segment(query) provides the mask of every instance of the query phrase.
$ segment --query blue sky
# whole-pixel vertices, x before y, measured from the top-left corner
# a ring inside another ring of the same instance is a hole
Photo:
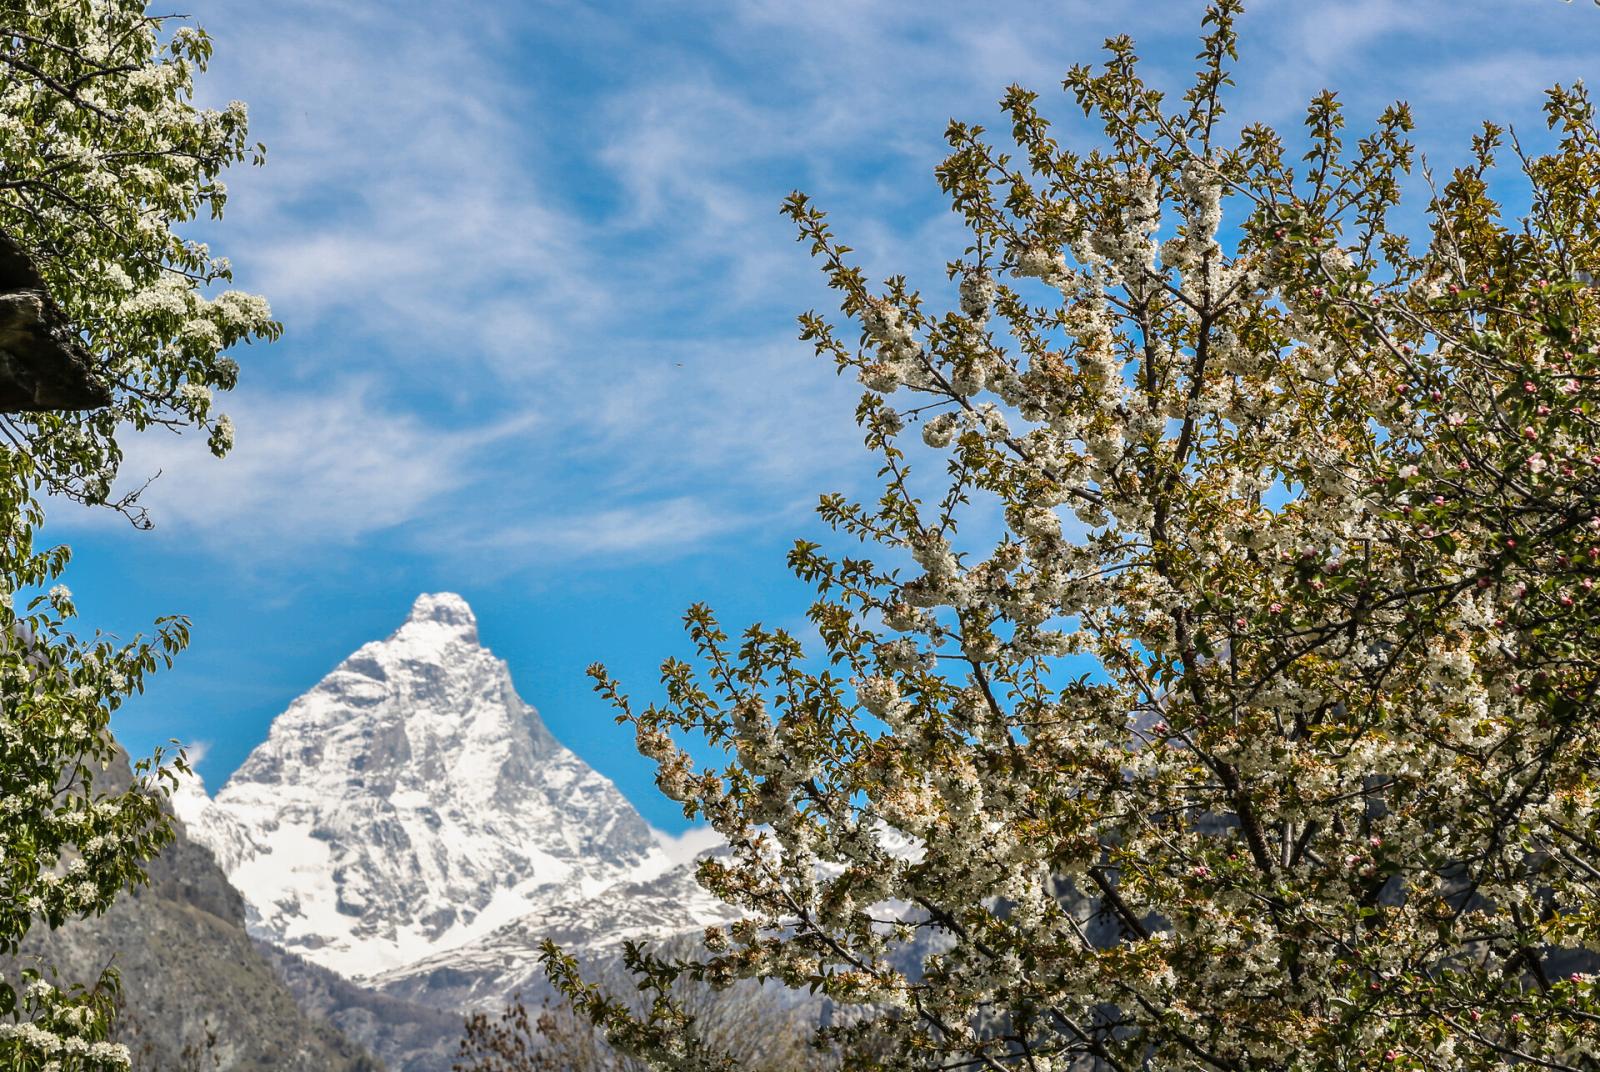
[[[85,624],[130,635],[164,612],[191,615],[193,647],[115,722],[136,754],[172,738],[205,745],[201,771],[214,789],[264,735],[271,718],[355,647],[393,631],[419,591],[459,590],[477,609],[482,634],[557,735],[621,786],[656,826],[684,826],[582,673],[601,659],[644,697],[663,655],[686,653],[678,616],[694,600],[710,601],[729,624],[801,625],[809,594],[782,567],[792,538],[817,532],[809,510],[822,490],[870,492],[871,466],[850,419],[857,391],[794,339],[794,314],[832,302],[777,206],[794,187],[814,195],[875,278],[902,271],[932,290],[964,242],[932,179],[949,117],[1003,127],[995,102],[1013,80],[1040,91],[1065,140],[1091,144],[1092,132],[1056,87],[1069,64],[1095,59],[1104,36],[1127,31],[1141,42],[1151,80],[1180,93],[1193,66],[1202,3],[1182,0],[978,4],[834,0],[599,4],[276,0],[188,5],[217,42],[205,98],[246,100],[269,165],[232,173],[227,219],[194,231],[234,260],[238,286],[267,294],[287,331],[281,343],[241,350],[242,384],[222,405],[240,429],[235,454],[217,463],[198,441],[153,433],[128,443],[128,476],[161,474],[146,498],[158,528],[141,534],[106,516],[58,505],[50,531],[77,549],[69,577]],[[1393,98],[1413,104],[1419,144],[1439,171],[1453,165],[1482,117],[1536,131],[1543,87],[1600,70],[1600,10],[1557,0],[1266,1],[1246,13],[1233,117],[1292,127],[1316,91],[1340,90],[1355,132]]]

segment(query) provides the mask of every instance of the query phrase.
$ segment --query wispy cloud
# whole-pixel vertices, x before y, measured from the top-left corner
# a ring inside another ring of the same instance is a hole
[[[389,20],[375,33],[372,9],[349,3],[306,19],[291,43],[270,30],[281,11],[238,11],[216,28],[220,39],[262,41],[222,71],[252,103],[259,131],[274,147],[270,169],[237,180],[228,241],[240,248],[241,283],[267,292],[289,329],[278,375],[250,366],[238,400],[241,448],[223,475],[173,449],[144,450],[142,460],[169,470],[151,501],[179,525],[228,518],[251,506],[214,504],[220,490],[268,486],[268,469],[320,473],[330,452],[344,460],[327,482],[326,510],[304,494],[290,539],[344,541],[415,519],[423,544],[442,548],[470,515],[475,544],[530,555],[686,550],[751,518],[789,509],[797,482],[854,448],[847,395],[792,339],[790,294],[812,270],[790,245],[774,211],[781,188],[750,191],[740,170],[793,156],[782,113],[746,102],[713,79],[666,85],[637,78],[584,105],[597,122],[575,158],[554,165],[548,153],[581,120],[519,78],[498,37],[516,30],[505,19],[437,26],[437,20]],[[316,414],[286,433],[245,416],[314,394],[332,367],[384,384],[383,404],[368,396],[357,424],[371,431],[345,450]],[[439,431],[472,421],[527,422],[513,446],[472,456],[473,479],[457,472],[469,434]],[[764,333],[729,329],[731,304],[772,308]],[[293,391],[254,399],[260,374],[293,381]],[[613,200],[597,202],[572,181],[573,164]],[[365,479],[382,488],[364,496],[354,485]]]
[[[703,545],[706,540],[748,527],[752,518],[729,513],[724,506],[705,498],[684,496],[625,504],[595,511],[569,510],[552,517],[481,533],[475,539],[470,532],[455,533],[449,543],[479,553],[535,555],[542,562],[592,557],[611,558],[671,554]]]
[[[464,430],[434,427],[417,414],[386,408],[365,384],[348,384],[298,393],[254,392],[227,401],[238,432],[238,447],[223,462],[211,457],[194,437],[148,435],[133,440],[123,465],[124,487],[156,476],[142,499],[159,525],[186,542],[196,542],[225,555],[299,554],[308,540],[349,545],[370,534],[426,515],[440,498],[476,479],[481,451],[527,430],[530,421],[521,418]],[[106,513],[88,515],[108,524]]]
[[[904,270],[935,290],[964,237],[930,181],[947,116],[999,124],[993,102],[1011,80],[1038,87],[1068,142],[1093,135],[1050,90],[1070,62],[1098,59],[1100,38],[1126,30],[1142,40],[1155,83],[1178,90],[1190,75],[1201,6],[1032,2],[997,10],[906,0],[741,3],[685,0],[666,12],[637,5],[488,7],[445,20],[417,5],[289,3],[219,11],[217,89],[251,99],[257,132],[273,147],[269,169],[237,176],[226,241],[246,285],[266,291],[289,326],[289,341],[248,367],[235,409],[242,446],[225,466],[164,441],[135,447],[133,462],[167,471],[150,496],[164,524],[259,541],[342,545],[405,523],[432,554],[467,545],[523,557],[681,553],[792,512],[794,503],[863,473],[850,413],[854,391],[792,339],[792,314],[832,301],[775,206],[794,185],[816,192],[872,277]],[[1485,28],[1509,18],[1580,27],[1564,4],[1470,2],[1353,0],[1319,6],[1264,0],[1247,14],[1235,120],[1289,120],[1324,83],[1344,84],[1359,99],[1408,95],[1457,109],[1530,94],[1598,39],[1567,34],[1563,48],[1490,49]],[[1431,62],[1395,68],[1392,54],[1430,45]]]

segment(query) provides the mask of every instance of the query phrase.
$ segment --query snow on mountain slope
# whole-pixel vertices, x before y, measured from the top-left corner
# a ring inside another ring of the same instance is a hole
[[[549,989],[539,962],[543,939],[549,938],[590,965],[619,957],[625,940],[660,940],[703,930],[707,925],[732,923],[740,914],[701,888],[694,877],[693,862],[677,866],[652,880],[622,883],[594,897],[551,906],[518,919],[468,943],[364,980],[365,984],[388,995],[431,1007],[462,1009],[497,1009],[518,992],[529,1000]]]
[[[210,802],[193,785],[174,804],[193,838],[209,846],[248,906],[253,932],[317,964],[357,979],[400,968],[474,941],[517,919],[537,919],[552,906],[578,904],[620,882],[649,882],[670,866],[645,822],[613,785],[552,737],[534,710],[517,696],[505,664],[479,644],[475,617],[459,595],[419,596],[406,622],[388,639],[364,645],[276,718],[264,740]]]

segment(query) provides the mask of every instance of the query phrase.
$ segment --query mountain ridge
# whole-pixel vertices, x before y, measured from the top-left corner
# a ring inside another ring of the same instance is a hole
[[[584,901],[622,882],[649,882],[672,867],[648,826],[613,784],[560,743],[516,692],[506,665],[481,644],[472,610],[459,595],[447,592],[419,595],[405,621],[387,638],[360,646],[275,719],[266,737],[211,799],[197,781],[183,787],[174,804],[195,839],[208,846],[246,902],[252,934],[309,961],[360,981],[465,946],[509,924],[557,905]]]

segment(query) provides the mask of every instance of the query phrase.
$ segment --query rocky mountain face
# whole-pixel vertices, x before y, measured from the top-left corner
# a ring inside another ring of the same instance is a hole
[[[242,901],[252,937],[304,1009],[376,1055],[396,1072],[445,1072],[468,1009],[498,1010],[517,992],[535,1004],[547,990],[537,959],[545,936],[596,965],[615,958],[624,939],[677,936],[729,918],[727,910],[697,886],[688,867],[673,867],[645,823],[614,785],[553,738],[532,708],[518,697],[505,664],[480,644],[473,612],[458,595],[421,595],[396,633],[358,649],[276,718],[265,740],[211,799],[197,780],[186,783],[173,802],[194,839],[208,847]]]
[[[518,993],[531,1001],[550,993],[538,958],[543,940],[548,938],[592,964],[608,967],[619,959],[624,941],[660,939],[697,932],[712,922],[731,922],[737,914],[700,887],[688,867],[677,867],[650,881],[621,883],[592,898],[556,904],[513,921],[472,942],[373,977],[366,984],[388,996],[433,1008],[493,1008]]]
[[[208,845],[247,905],[253,933],[285,950],[360,982],[465,948],[505,926],[563,905],[583,902],[620,883],[650,881],[671,866],[642,819],[615,787],[551,736],[533,709],[517,696],[505,664],[479,643],[475,617],[459,595],[421,595],[396,633],[358,649],[274,721],[269,735],[210,801],[194,786],[176,804],[196,840]]]
[[[55,966],[63,979],[92,981],[109,962],[121,974],[123,1007],[117,1037],[131,1048],[136,1072],[374,1072],[381,1067],[359,1046],[320,1017],[308,1014],[246,933],[244,905],[206,849],[194,843],[180,827],[176,841],[148,866],[149,885],[121,896],[104,915],[70,922],[56,931],[36,926],[16,958],[0,958],[0,973],[11,975],[36,960]],[[126,758],[121,756],[98,782],[117,792],[132,780]]]
[[[272,965],[282,983],[308,1017],[325,1024],[380,1059],[390,1072],[451,1072],[463,1031],[464,1016],[460,1006],[419,1004],[372,990],[260,940],[255,943],[258,953]]]

